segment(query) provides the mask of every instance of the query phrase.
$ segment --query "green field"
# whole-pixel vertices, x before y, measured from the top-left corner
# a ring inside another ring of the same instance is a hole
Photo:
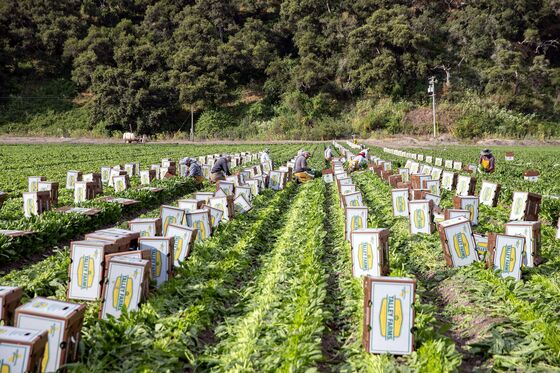
[[[308,371],[382,372],[403,371],[433,372],[474,371],[560,371],[560,240],[554,239],[560,210],[560,162],[559,147],[517,148],[492,148],[497,159],[495,173],[487,177],[477,176],[477,194],[482,180],[494,180],[502,184],[502,195],[496,208],[480,206],[480,219],[474,233],[504,232],[514,191],[531,191],[544,195],[541,213],[543,263],[535,268],[523,268],[522,280],[503,279],[480,262],[458,269],[446,266],[438,234],[411,236],[408,219],[392,217],[391,186],[369,170],[350,174],[369,211],[368,227],[390,229],[389,249],[390,275],[417,279],[416,318],[414,330],[415,352],[403,357],[368,354],[362,346],[363,294],[361,279],[352,277],[351,244],[344,239],[344,213],[336,185],[317,180],[304,184],[289,183],[282,191],[265,190],[253,200],[252,210],[220,225],[211,237],[195,245],[190,257],[176,270],[175,277],[153,292],[137,312],[127,313],[118,319],[98,320],[99,302],[88,303],[78,362],[70,366],[71,370],[96,372],[107,371],[223,371],[231,372]],[[0,263],[5,269],[17,263],[19,268],[3,274],[0,284],[23,286],[26,300],[38,295],[65,300],[70,259],[67,243],[81,235],[107,225],[126,228],[126,221],[136,217],[157,217],[162,203],[171,205],[197,191],[194,182],[178,177],[152,183],[165,189],[159,196],[138,189],[139,181],[133,177],[131,190],[118,193],[106,186],[103,195],[116,195],[141,201],[131,209],[93,200],[85,204],[103,210],[96,218],[52,212],[28,219],[23,218],[21,193],[27,188],[27,176],[42,176],[61,183],[60,205],[73,205],[72,193],[62,190],[67,170],[98,172],[100,167],[139,161],[143,170],[165,158],[246,151],[257,152],[268,146],[273,160],[282,165],[303,148],[312,150],[311,167],[320,170],[324,164],[322,155],[325,144],[305,144],[208,146],[151,144],[134,146],[116,145],[26,145],[0,146],[0,189],[11,196],[0,210],[0,229],[23,229],[36,231],[35,235],[17,240],[0,236]],[[400,149],[469,163],[477,163],[479,147],[451,147],[428,149]],[[370,154],[393,162],[393,169],[405,164],[406,159],[386,153],[380,148],[370,147]],[[535,183],[523,181],[521,172],[530,168],[541,171],[541,179]],[[441,207],[450,207],[454,192],[443,191]],[[505,162],[504,152],[515,151],[515,162]],[[199,189],[214,191],[216,187],[206,182]]]

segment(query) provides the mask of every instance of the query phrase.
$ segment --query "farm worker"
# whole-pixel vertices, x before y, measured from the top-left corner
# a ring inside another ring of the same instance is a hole
[[[364,145],[362,143],[361,147],[361,151],[365,153],[365,157],[367,158],[368,157],[368,153],[369,149]]]
[[[260,162],[263,163],[270,162],[272,165],[271,157],[270,159],[269,152],[270,152],[268,148],[266,148],[261,154]]]
[[[330,167],[330,163],[333,157],[332,149],[330,145],[325,149],[324,154],[325,164],[325,168],[329,168]]]
[[[189,171],[188,176],[193,178],[196,182],[198,184],[202,184],[204,179],[204,177],[201,166],[197,163],[196,159],[192,158],[186,158],[185,160],[185,164],[188,168],[189,166]]]
[[[494,172],[495,166],[495,159],[492,153],[489,149],[485,149],[481,151],[479,161],[479,167],[478,167],[480,172],[490,173]]]
[[[356,155],[352,161],[351,161],[349,169],[350,169],[350,172],[358,170],[358,169],[367,167],[367,159],[365,151],[362,150],[357,156]]]
[[[357,144],[357,139],[355,134],[352,135],[353,143],[356,144]]]
[[[223,156],[218,159],[215,163],[211,170],[210,175],[210,181],[214,183],[221,180],[225,180],[225,176],[230,176],[231,174],[229,167],[231,160],[231,156]]]
[[[307,159],[312,155],[307,151],[303,151],[302,154],[297,157],[295,161],[294,171],[294,175],[298,183],[303,183],[311,180],[315,177],[310,173],[311,169],[307,166]]]

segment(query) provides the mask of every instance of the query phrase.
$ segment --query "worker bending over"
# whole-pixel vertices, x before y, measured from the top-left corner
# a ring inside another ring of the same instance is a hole
[[[480,172],[489,173],[490,173],[494,172],[495,168],[495,159],[490,149],[485,149],[481,151],[479,161],[479,167],[478,167]]]
[[[203,183],[204,177],[201,166],[198,163],[196,159],[192,158],[185,158],[182,162],[184,161],[184,164],[189,168],[188,175],[188,176],[193,178],[199,186]]]
[[[223,156],[218,159],[214,164],[210,172],[210,182],[215,183],[218,181],[225,180],[225,176],[230,176],[231,174],[230,170],[231,156]]]
[[[366,155],[366,153],[363,149],[362,151],[350,161],[349,167],[349,171],[351,172],[356,171],[360,169],[367,168],[368,163]]]
[[[261,153],[260,162],[263,163],[270,162],[272,166],[272,162],[269,153],[270,152],[268,148],[267,148]]]
[[[332,150],[330,145],[325,149],[324,154],[325,164],[325,168],[330,168],[333,155]]]
[[[294,175],[298,183],[303,183],[314,179],[314,175],[310,173],[311,169],[307,166],[307,159],[312,155],[307,151],[303,151],[302,154],[297,157],[295,161],[294,171]]]

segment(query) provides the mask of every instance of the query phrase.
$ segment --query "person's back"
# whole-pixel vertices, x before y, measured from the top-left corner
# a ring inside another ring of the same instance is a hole
[[[328,149],[327,147],[324,154],[324,158],[327,160],[330,160],[332,157],[332,150],[329,146]]]
[[[263,163],[270,162],[271,160],[271,159],[268,153],[267,152],[263,152],[261,155],[260,162]]]
[[[296,158],[294,168],[294,173],[302,172],[307,171],[308,167],[307,168],[307,163],[306,158],[302,155],[300,155]]]
[[[197,163],[196,162],[192,162],[189,168],[189,176],[194,177],[198,176],[202,176],[203,178],[203,174],[201,166]]]
[[[226,176],[230,175],[226,157],[220,157],[214,164],[211,170],[211,173],[216,173],[223,172]]]

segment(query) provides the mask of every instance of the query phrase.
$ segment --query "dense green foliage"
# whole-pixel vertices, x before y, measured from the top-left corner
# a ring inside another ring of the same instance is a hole
[[[139,0],[135,1],[7,0],[0,3],[0,89],[5,113],[0,116],[2,131],[18,132],[18,123],[35,133],[56,132],[42,128],[56,125],[72,132],[71,122],[77,122],[94,133],[105,134],[111,130],[150,133],[187,130],[191,109],[198,116],[206,110],[213,110],[196,133],[203,137],[257,137],[311,138],[344,136],[353,131],[365,133],[380,129],[390,133],[415,132],[402,115],[389,114],[376,104],[380,98],[391,98],[398,113],[412,105],[426,105],[426,79],[435,74],[440,80],[438,91],[456,117],[448,131],[463,138],[493,133],[510,136],[558,136],[552,123],[560,118],[560,6],[557,0],[458,1],[378,0],[341,1],[248,0]],[[73,82],[73,91],[85,93],[86,109],[69,94],[42,95],[36,90],[29,90],[29,82],[60,77]],[[362,121],[351,128],[335,123],[355,118]],[[472,105],[455,105],[472,96],[484,98]],[[245,103],[261,106],[253,110],[237,110],[232,107]],[[43,111],[43,121],[37,124],[33,110]],[[352,115],[354,103],[365,100],[355,109],[366,118]],[[249,128],[231,132],[231,126]],[[21,99],[9,98],[11,94],[19,95]]]

